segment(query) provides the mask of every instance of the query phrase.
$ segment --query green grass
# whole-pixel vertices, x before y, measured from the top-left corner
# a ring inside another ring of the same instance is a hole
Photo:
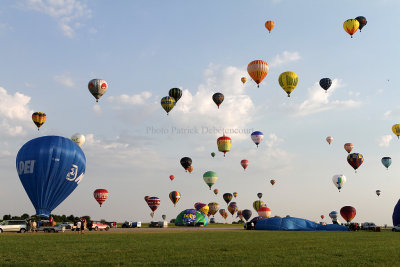
[[[46,265],[50,264],[65,265],[74,265],[78,264],[93,265],[99,264],[108,265],[150,265],[191,266],[210,265],[235,266],[239,265],[256,266],[276,266],[280,265],[293,266],[400,266],[400,233],[385,231],[379,233],[369,232],[289,232],[230,230],[212,230],[187,228],[183,230],[179,229],[135,230],[128,232],[91,232],[81,235],[74,233],[42,234],[0,234],[0,265],[6,264],[29,265]]]

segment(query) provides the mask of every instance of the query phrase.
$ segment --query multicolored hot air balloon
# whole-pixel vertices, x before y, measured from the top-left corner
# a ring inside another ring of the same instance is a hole
[[[320,86],[325,90],[325,93],[327,93],[327,91],[330,87],[332,83],[331,79],[329,78],[322,78],[319,82]]]
[[[400,124],[396,124],[392,126],[392,129],[393,133],[398,137],[399,140],[400,132]]]
[[[218,189],[214,189],[214,191],[213,191],[216,196],[219,192],[219,190]]]
[[[183,168],[187,171],[189,167],[190,167],[192,163],[192,159],[188,157],[183,157],[180,161],[181,164]]]
[[[257,83],[257,87],[259,87],[259,85],[267,75],[269,70],[269,66],[268,65],[265,61],[261,60],[254,60],[248,64],[247,70],[251,78]]]
[[[355,172],[357,172],[358,167],[363,163],[364,159],[362,155],[363,154],[355,153],[351,153],[353,154],[349,154],[347,158],[348,163],[354,168]]]
[[[71,194],[82,180],[85,172],[86,164],[86,158],[81,148],[70,139],[58,136],[43,136],[29,141],[22,146],[18,152],[16,159],[16,168],[21,182],[28,196],[36,210],[37,215],[43,217],[49,217],[50,213],[54,209]]]
[[[232,199],[233,195],[230,193],[225,193],[224,195],[223,193],[223,198],[228,205],[229,203]]]
[[[187,170],[190,174],[194,169],[194,167],[193,166],[189,166]]]
[[[235,202],[231,202],[228,206],[228,210],[231,214],[233,217],[234,213],[236,213],[238,209],[237,203]]]
[[[217,140],[217,144],[218,148],[219,151],[224,153],[224,158],[227,151],[228,152],[229,152],[231,148],[231,141],[232,141],[230,137],[227,136],[226,137],[224,133],[223,136],[218,138]]]
[[[273,29],[275,25],[274,21],[269,21],[271,20],[265,22],[265,27],[269,32],[270,33],[272,29]]]
[[[345,206],[341,208],[340,213],[341,215],[348,223],[352,221],[352,220],[356,215],[356,209],[354,207],[350,206]]]
[[[344,175],[340,174],[338,175],[334,175],[332,178],[332,180],[335,186],[338,188],[339,192],[340,192],[341,189],[346,182],[346,177]]]
[[[215,93],[212,97],[213,100],[216,105],[217,105],[217,106],[219,110],[219,107],[222,103],[224,100],[224,95],[221,93]]]
[[[257,148],[259,144],[259,142],[260,144],[263,139],[264,135],[263,133],[259,131],[256,131],[252,133],[251,136],[252,141],[256,144]]]
[[[241,160],[241,165],[243,168],[245,170],[249,164],[249,161],[245,159]]]
[[[354,147],[355,146],[351,143],[347,143],[344,145],[344,149],[349,153],[351,152]]]
[[[39,129],[45,122],[47,117],[45,113],[43,112],[34,112],[32,115],[32,119],[35,125],[36,125],[38,129],[39,131]]]
[[[196,202],[194,206],[196,210],[201,212],[205,214],[206,215],[208,214],[209,210],[209,206],[206,204],[198,202],[197,204]]]
[[[177,191],[173,191],[169,193],[169,197],[170,199],[174,205],[174,208],[176,204],[177,204],[181,197],[181,194]]]
[[[233,192],[233,196],[235,199],[238,195],[238,193],[237,192]]]
[[[388,168],[391,164],[392,163],[392,159],[389,157],[383,157],[381,160],[382,164],[388,169]]]
[[[367,23],[367,21],[365,17],[363,16],[359,16],[355,18],[359,23],[359,27],[360,33],[362,29]]]
[[[176,104],[178,102],[182,95],[182,90],[178,88],[173,88],[169,90],[169,96],[173,98],[174,98]]]
[[[246,222],[250,219],[252,215],[252,211],[247,209],[246,209],[242,211],[242,215],[246,221]]]
[[[212,152],[211,155],[213,157],[215,157],[216,153],[214,152]]]
[[[331,142],[332,144],[333,138],[332,136],[328,136],[327,138],[326,136],[326,140],[330,146]]]
[[[285,92],[287,93],[288,97],[290,97],[290,93],[295,89],[298,83],[299,79],[297,74],[293,72],[288,71],[281,74],[280,75],[278,80],[280,85]]]
[[[168,96],[161,98],[161,105],[163,109],[167,112],[167,115],[169,115],[169,112],[175,107],[176,103],[175,99],[172,97]]]
[[[276,182],[275,180],[270,180],[271,185],[273,186]]]
[[[261,217],[265,218],[269,218],[271,214],[271,211],[268,207],[264,206],[260,208],[257,211],[258,215]]]
[[[329,216],[332,220],[336,220],[338,215],[338,212],[337,211],[333,211],[329,213]]]
[[[215,202],[212,202],[208,204],[209,210],[208,214],[209,212],[209,214],[214,216],[218,211],[220,206],[219,205],[219,204]]]
[[[91,94],[95,97],[97,103],[103,94],[104,95],[108,88],[107,82],[105,80],[101,79],[92,79],[88,84],[88,88]]]
[[[170,175],[169,177],[171,181],[174,180],[175,176],[174,178],[174,175]]]
[[[217,173],[213,171],[208,171],[203,174],[203,178],[205,182],[209,187],[210,191],[211,189],[211,188],[215,183],[218,179]]]
[[[355,19],[348,19],[343,23],[343,27],[344,29],[351,37],[352,39],[353,34],[357,31],[360,25],[359,21]]]
[[[257,200],[253,202],[253,207],[257,212],[260,208],[265,206],[266,208],[266,205],[263,201],[259,200]]]
[[[77,133],[75,134],[71,137],[71,140],[75,142],[78,146],[82,147],[85,142],[85,136],[81,134]]]
[[[155,212],[159,206],[160,204],[160,199],[157,197],[150,197],[147,199],[147,203],[149,207],[152,211],[151,216],[152,217],[154,216]]]
[[[105,189],[96,189],[93,194],[95,199],[96,199],[96,201],[100,204],[100,208],[102,205],[108,197],[108,191]]]
[[[238,210],[236,214],[237,214],[237,218],[238,216],[240,220],[243,220],[244,218],[242,214],[242,210]]]
[[[247,80],[247,78],[246,77],[242,77],[241,80],[242,83],[245,84]]]
[[[381,192],[381,190],[376,190],[377,197],[378,196],[380,196]]]
[[[228,214],[226,210],[224,209],[220,209],[219,212],[222,217],[226,220],[226,219],[228,216]]]
[[[261,200],[261,199],[263,195],[262,193],[257,193],[257,197]]]

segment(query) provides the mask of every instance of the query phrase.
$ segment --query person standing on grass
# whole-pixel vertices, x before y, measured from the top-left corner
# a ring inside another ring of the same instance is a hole
[[[81,228],[81,222],[79,219],[76,224],[76,230],[78,234],[80,234]]]
[[[33,220],[32,223],[32,230],[31,228],[32,232],[37,232],[37,224],[35,220]]]
[[[85,221],[82,217],[80,223],[81,221],[81,234],[84,234],[85,222]]]

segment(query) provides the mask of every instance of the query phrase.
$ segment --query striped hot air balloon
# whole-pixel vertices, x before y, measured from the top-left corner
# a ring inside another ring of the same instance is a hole
[[[249,163],[249,161],[245,159],[244,159],[242,160],[241,161],[241,166],[242,166],[245,171],[247,167],[248,167]]]
[[[224,133],[223,136],[218,138],[217,140],[217,144],[218,148],[219,151],[224,153],[224,157],[227,151],[228,152],[229,152],[231,148],[231,141],[232,141],[230,137],[227,136],[226,137]]]
[[[168,96],[161,98],[161,105],[163,109],[167,112],[167,116],[172,109],[173,109],[176,104],[175,98]]]
[[[208,185],[210,190],[211,190],[211,188],[215,183],[218,179],[217,173],[213,171],[208,171],[203,174],[203,179],[207,185]]]
[[[266,205],[263,201],[259,200],[257,200],[253,202],[253,207],[257,212],[260,208],[265,206],[266,208]]]
[[[38,130],[39,130],[40,127],[45,123],[46,119],[47,118],[45,113],[43,112],[34,112],[32,115],[32,119],[36,126],[37,126]]]
[[[248,64],[247,70],[251,78],[257,83],[257,87],[259,87],[259,85],[267,75],[269,71],[269,68],[268,63],[262,60],[254,60]]]
[[[104,95],[108,88],[108,85],[106,81],[102,79],[92,79],[88,84],[88,88],[91,94],[95,97],[97,103],[103,94]]]
[[[96,189],[93,194],[95,199],[96,199],[96,201],[100,204],[100,208],[102,205],[108,197],[108,191],[105,189]]]
[[[174,208],[176,204],[177,204],[181,197],[181,194],[177,191],[173,191],[169,193],[169,197],[170,199],[174,205]]]
[[[271,214],[271,210],[268,207],[264,206],[260,208],[257,211],[257,212],[260,217],[269,218]]]

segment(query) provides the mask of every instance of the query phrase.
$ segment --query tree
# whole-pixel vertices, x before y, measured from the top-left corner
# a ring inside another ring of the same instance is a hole
[[[76,220],[75,219],[74,215],[71,215],[67,217],[67,220],[72,222]]]
[[[29,214],[25,213],[22,215],[21,214],[21,219],[25,219],[24,220],[29,218],[30,217]]]
[[[9,215],[5,215],[3,216],[3,220],[11,220],[11,218],[12,218],[10,214]]]

